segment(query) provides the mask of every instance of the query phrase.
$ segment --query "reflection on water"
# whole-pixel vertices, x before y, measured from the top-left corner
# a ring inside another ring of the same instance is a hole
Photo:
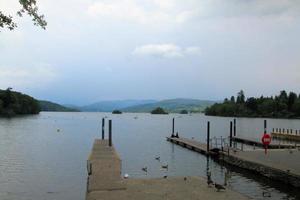
[[[210,172],[214,181],[224,184],[226,173],[228,178],[227,187],[257,199],[264,199],[263,192],[270,192],[272,199],[300,199],[299,192],[291,190],[285,186],[236,168],[225,166],[197,153],[182,148],[166,141],[165,137],[170,135],[172,126],[171,119],[175,116],[175,129],[182,136],[206,142],[206,121],[211,121],[211,137],[227,137],[229,133],[229,123],[232,118],[208,117],[199,114],[191,115],[166,115],[132,114],[113,115],[106,113],[42,113],[37,116],[30,116],[11,119],[0,119],[0,199],[17,199],[21,200],[34,199],[46,199],[83,200],[85,196],[86,182],[86,160],[91,148],[94,139],[101,136],[101,118],[105,116],[113,120],[113,142],[122,159],[122,174],[128,173],[131,178],[144,178],[168,176],[199,176],[206,177],[208,171]],[[263,119],[254,119],[238,118],[237,123],[237,132],[238,136],[259,140],[263,131]],[[273,127],[300,129],[299,120],[285,120],[269,119],[268,123],[269,131]],[[142,171],[142,167],[147,167],[147,172]],[[162,165],[168,165],[167,169]]]

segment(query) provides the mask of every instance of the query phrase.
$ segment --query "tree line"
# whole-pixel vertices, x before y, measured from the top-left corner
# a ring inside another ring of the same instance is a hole
[[[246,99],[243,89],[237,94],[236,99],[233,95],[230,99],[226,98],[224,99],[223,103],[216,103],[210,107],[206,108],[205,113],[207,115],[217,116],[240,117],[258,117],[281,118],[300,118],[300,93],[298,96],[296,93],[292,92],[287,93],[286,90],[280,91],[279,95],[272,96],[270,97],[266,97],[262,96],[258,98],[252,97]]]
[[[13,91],[9,88],[5,90],[0,90],[0,116],[5,117],[11,117],[16,115],[29,114],[38,114],[40,111],[40,106],[38,101],[32,97],[18,92]]]

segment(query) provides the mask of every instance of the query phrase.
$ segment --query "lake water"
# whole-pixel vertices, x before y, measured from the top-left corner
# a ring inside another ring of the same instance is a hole
[[[91,150],[94,139],[101,137],[101,119],[105,116],[113,121],[113,142],[122,160],[122,173],[128,173],[131,178],[146,178],[167,176],[206,176],[207,170],[211,171],[213,180],[223,184],[226,170],[230,175],[227,187],[256,199],[266,199],[262,195],[263,191],[271,192],[271,199],[300,199],[300,192],[288,187],[283,184],[274,182],[240,169],[222,166],[200,154],[185,149],[167,142],[165,137],[170,135],[172,126],[172,118],[175,117],[175,131],[178,131],[180,136],[197,139],[204,142],[206,138],[206,123],[210,120],[212,137],[227,137],[229,133],[229,123],[232,118],[216,117],[208,117],[201,114],[185,115],[174,114],[166,115],[132,114],[112,115],[108,113],[61,113],[43,112],[38,115],[21,117],[10,119],[0,119],[0,200],[84,200],[86,187],[86,160]],[[237,118],[237,135],[246,138],[259,140],[263,131],[263,119],[251,118]],[[300,120],[268,119],[269,132],[272,128],[279,128],[300,129]],[[168,171],[162,170],[161,163],[168,163],[169,167]],[[140,168],[148,166],[148,173],[144,173]],[[160,155],[160,162],[154,159]]]

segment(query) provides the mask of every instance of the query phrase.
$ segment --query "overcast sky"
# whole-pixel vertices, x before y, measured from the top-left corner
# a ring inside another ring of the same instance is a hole
[[[180,97],[217,100],[234,95],[242,88],[248,96],[273,95],[284,89],[300,93],[300,1],[295,0],[104,0],[38,0],[40,12],[44,14],[48,23],[46,31],[33,25],[29,17],[15,18],[19,26],[15,31],[1,30],[0,35],[0,89],[11,87],[15,90],[30,94],[37,98],[70,104],[85,104],[102,100],[125,99],[163,99]],[[3,12],[14,16],[19,7],[18,0],[0,0],[0,7]]]

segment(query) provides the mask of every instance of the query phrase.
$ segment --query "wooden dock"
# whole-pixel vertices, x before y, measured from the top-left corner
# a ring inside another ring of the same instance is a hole
[[[103,191],[122,190],[126,189],[125,185],[121,177],[121,160],[118,155],[114,148],[108,145],[108,140],[95,140],[92,150],[87,162],[87,169],[89,174],[87,184],[87,194],[93,193],[95,191]]]
[[[268,154],[265,154],[263,149],[258,149],[245,151],[241,151],[236,149],[228,148],[222,152],[220,149],[217,159],[227,163],[228,164],[252,171],[258,174],[265,176],[274,180],[278,180],[295,187],[300,187],[300,149],[272,149],[268,150]],[[216,153],[211,151],[207,152],[207,148],[206,144],[192,140],[180,137],[181,138],[167,137],[167,140],[173,143],[194,151],[207,155],[213,155],[210,153]]]
[[[169,141],[178,145],[183,146],[181,147],[187,148],[193,151],[194,151],[207,155],[213,152],[207,152],[207,145],[198,141],[190,139],[179,137],[181,138],[171,137],[167,137],[167,141]]]
[[[284,133],[272,132],[271,134],[272,138],[282,139],[290,141],[296,141],[300,142],[300,134],[290,134]]]
[[[87,168],[88,174],[86,196],[86,200],[141,200],[139,199],[148,200],[163,200],[167,199],[174,200],[180,200],[185,199],[196,200],[200,197],[206,199],[224,200],[231,199],[249,200],[249,198],[227,188],[225,192],[216,192],[215,187],[208,187],[205,179],[198,177],[170,177],[166,178],[144,179],[123,179],[121,175],[121,161],[113,146],[108,145],[108,140],[95,140],[92,150],[87,162]]]
[[[264,146],[261,142],[247,139],[243,138],[236,137],[232,137],[232,140],[233,142],[237,142],[245,144],[252,146],[261,147],[259,148],[264,148]],[[299,147],[297,145],[287,144],[282,144],[278,143],[274,144],[270,143],[272,144],[268,145],[268,149],[288,149],[295,148]]]

